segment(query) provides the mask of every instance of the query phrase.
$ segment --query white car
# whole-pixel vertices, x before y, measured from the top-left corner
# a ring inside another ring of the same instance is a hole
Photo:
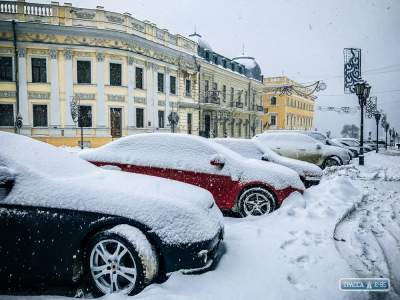
[[[347,146],[353,147],[360,148],[360,143],[358,139],[352,138],[335,138],[334,140],[343,144]],[[364,152],[368,152],[373,150],[371,147],[366,144],[363,145]]]
[[[43,286],[48,287],[83,284],[88,286],[96,296],[112,293],[135,294],[159,276],[163,277],[166,273],[182,269],[207,268],[214,259],[223,236],[223,221],[221,212],[216,206],[212,195],[206,190],[187,184],[160,178],[101,169],[81,159],[77,155],[21,135],[0,132],[0,275],[1,285],[9,289],[18,288],[27,288]]]
[[[323,169],[327,167],[349,164],[351,156],[345,149],[324,144],[307,135],[293,132],[268,132],[257,135],[253,138],[266,145],[279,154],[286,157],[297,159],[313,163],[319,166]]]
[[[214,141],[236,152],[245,157],[272,162],[292,169],[298,173],[305,186],[308,187],[319,183],[322,176],[322,172],[321,168],[311,163],[281,156],[270,149],[265,143],[261,143],[255,139],[224,138],[215,138]]]

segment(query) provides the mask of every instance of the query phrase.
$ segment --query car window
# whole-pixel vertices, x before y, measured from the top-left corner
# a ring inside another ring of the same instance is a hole
[[[216,142],[230,149],[246,158],[261,159],[263,155],[263,152],[258,149],[250,140],[245,140],[241,141],[241,140],[234,141],[228,139],[219,141]]]
[[[0,202],[4,200],[10,192],[13,186],[14,182],[15,175],[13,171],[6,167],[2,166],[0,166]]]

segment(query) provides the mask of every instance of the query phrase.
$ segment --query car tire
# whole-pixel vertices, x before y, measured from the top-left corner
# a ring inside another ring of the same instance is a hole
[[[121,224],[107,230],[97,233],[89,242],[86,253],[86,268],[89,281],[94,296],[99,297],[107,294],[118,293],[129,295],[134,295],[138,293],[156,277],[158,272],[158,257],[154,248],[143,233],[136,228],[129,225]]]
[[[331,156],[333,157],[330,157],[326,158],[323,164],[323,168],[321,169],[324,169],[328,167],[336,166],[340,166],[341,164],[338,158]]]
[[[238,212],[241,217],[246,217],[251,215],[254,216],[259,216],[270,213],[276,209],[276,203],[274,195],[266,189],[261,187],[252,187],[244,190],[240,195],[238,201]]]

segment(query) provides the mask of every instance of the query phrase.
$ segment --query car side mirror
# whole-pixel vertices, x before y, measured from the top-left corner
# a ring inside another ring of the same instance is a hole
[[[210,163],[211,165],[221,169],[224,167],[225,163],[225,159],[220,155],[215,155],[210,161]]]
[[[317,144],[316,147],[317,150],[321,150],[322,148],[323,147],[319,144]]]
[[[6,167],[1,167],[0,165],[0,201],[4,199],[10,192],[13,186],[15,178],[15,172],[10,169]]]

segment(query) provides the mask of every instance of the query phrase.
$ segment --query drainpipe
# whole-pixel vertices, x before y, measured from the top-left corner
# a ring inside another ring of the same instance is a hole
[[[17,40],[16,25],[16,21],[12,20],[13,35],[14,55],[14,68],[15,72],[14,72],[16,87],[16,105],[15,122],[16,122],[19,115],[19,71],[18,66],[19,68],[18,57]],[[14,126],[15,132],[15,133],[19,133],[19,128],[16,127],[18,126]]]
[[[251,107],[250,104],[251,95],[250,97],[251,85],[251,81],[249,78],[248,89],[248,100],[247,98],[249,107],[251,109],[253,108]],[[248,126],[247,131],[248,129],[248,137],[251,137],[251,131],[250,133],[251,129],[250,130],[251,124],[250,125],[251,120],[251,110],[248,117]]]

